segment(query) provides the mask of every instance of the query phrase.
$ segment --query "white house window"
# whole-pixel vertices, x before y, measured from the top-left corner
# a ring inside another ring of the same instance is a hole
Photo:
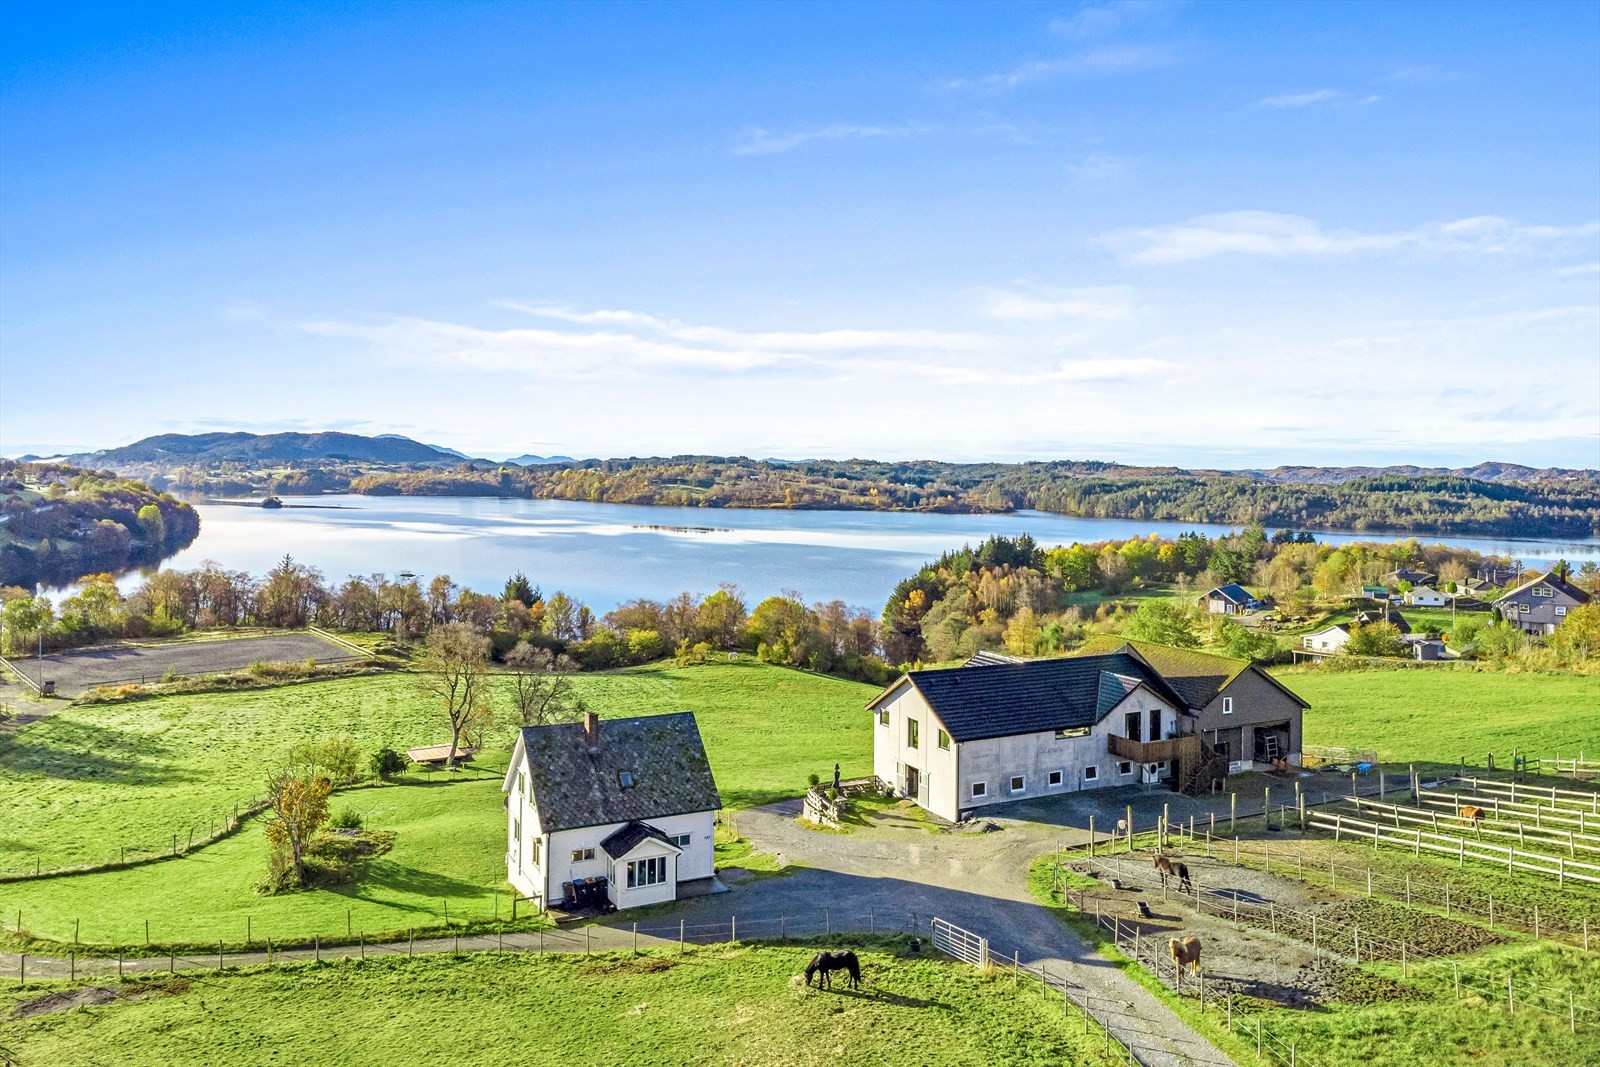
[[[1222,698],[1222,714],[1228,715],[1233,713],[1233,698],[1230,696]]]
[[[883,707],[878,710],[877,715],[878,722],[880,726],[889,726],[890,713],[887,707]]]
[[[1555,615],[1559,617],[1565,616],[1567,612],[1567,608],[1564,606],[1557,606],[1555,609]]]
[[[1529,590],[1531,596],[1536,597],[1553,598],[1555,590],[1546,586],[1536,586]]]
[[[919,748],[919,722],[915,719],[907,719],[907,747],[914,748]]]
[[[531,843],[531,860],[534,866],[538,866],[541,861],[542,839],[536,836]]]
[[[1520,603],[1518,606],[1518,613],[1530,613],[1530,605],[1526,603]]]
[[[1025,776],[1018,775],[1010,777],[1010,787],[1012,792],[1021,792],[1025,791]]]
[[[971,788],[971,794],[973,798],[981,798],[987,796],[987,786],[986,782],[977,781],[972,783]]]
[[[595,857],[595,850],[591,847],[587,848],[581,848],[572,850],[571,857],[573,863],[579,863],[588,861],[592,861]]]
[[[1098,779],[1098,766],[1086,766],[1083,770],[1083,779],[1086,781],[1093,781]]]
[[[950,746],[950,737],[944,729],[938,729],[936,737],[938,748],[942,750],[949,750]]]
[[[1125,776],[1133,774],[1133,763],[1130,761],[1120,761],[1117,765],[1118,774]]]
[[[687,848],[692,844],[693,834],[680,834],[670,839],[680,848]]]
[[[519,771],[518,778],[518,790],[519,794],[526,793],[525,773]]]
[[[1063,785],[1063,772],[1058,770],[1048,772],[1047,784],[1052,787],[1057,787]]]
[[[667,880],[667,857],[655,857],[627,863],[627,888],[636,888],[660,884]]]
[[[1088,727],[1079,728],[1059,729],[1055,731],[1055,735],[1056,739],[1067,739],[1086,736],[1090,733]]]

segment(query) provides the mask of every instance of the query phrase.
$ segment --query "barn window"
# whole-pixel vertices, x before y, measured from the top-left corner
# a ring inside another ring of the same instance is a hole
[[[1126,776],[1133,774],[1133,765],[1131,761],[1120,761],[1117,765],[1118,774]]]
[[[1019,775],[1010,777],[1010,787],[1012,792],[1021,792],[1025,791],[1025,776]]]
[[[1063,785],[1063,772],[1059,770],[1049,771],[1047,782],[1050,787],[1057,787]]]
[[[971,794],[973,798],[981,798],[986,796],[987,792],[987,787],[986,782],[976,781],[971,784]]]

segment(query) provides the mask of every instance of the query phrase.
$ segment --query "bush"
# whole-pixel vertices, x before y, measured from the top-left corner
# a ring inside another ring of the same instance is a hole
[[[808,782],[810,786],[814,787],[819,785],[821,780],[818,774],[813,772],[809,775]]]
[[[363,817],[357,809],[347,807],[335,812],[331,818],[329,825],[336,829],[361,830],[364,825]]]
[[[373,775],[385,781],[389,780],[406,769],[408,762],[405,756],[390,748],[384,748],[373,754],[370,763],[370,768]]]
[[[289,763],[294,764],[305,764],[316,768],[330,780],[336,783],[346,783],[354,781],[359,777],[363,765],[362,754],[354,739],[346,735],[331,735],[315,741],[295,743],[291,748]]]

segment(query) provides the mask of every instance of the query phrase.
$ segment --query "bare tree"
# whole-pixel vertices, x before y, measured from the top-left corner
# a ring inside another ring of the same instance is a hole
[[[470,723],[483,720],[489,701],[487,667],[490,643],[467,623],[453,622],[434,626],[427,637],[418,685],[423,694],[434,699],[447,717],[452,733],[451,746],[447,765],[453,768],[463,729]]]
[[[523,641],[518,643],[506,656],[506,664],[510,668],[513,682],[513,701],[524,726],[544,725],[574,719],[582,709],[582,702],[577,699],[575,682],[572,676],[576,669],[574,661],[565,654],[556,654]]]

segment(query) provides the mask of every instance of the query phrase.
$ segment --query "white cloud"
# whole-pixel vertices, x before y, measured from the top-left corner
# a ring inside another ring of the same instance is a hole
[[[1160,0],[1108,0],[1108,2],[1082,4],[1072,14],[1058,17],[1051,21],[1050,30],[1057,35],[1073,39],[1083,39],[1109,36],[1130,23],[1165,12],[1175,5]]]
[[[916,126],[889,126],[840,123],[829,125],[803,128],[777,134],[761,127],[746,131],[741,141],[733,146],[732,153],[740,155],[765,155],[786,153],[808,144],[821,141],[863,140],[906,137],[928,132],[928,128]]]
[[[1564,277],[1584,276],[1596,274],[1600,274],[1600,262],[1592,262],[1565,267],[1556,271],[1557,275]]]
[[[1163,360],[1151,358],[1092,358],[1063,361],[1056,370],[1042,376],[1045,380],[1060,381],[1089,382],[1123,381],[1165,375],[1173,369],[1173,364]]]
[[[1339,99],[1343,94],[1338,91],[1326,88],[1307,92],[1267,97],[1259,101],[1259,106],[1274,109],[1286,109],[1299,108]]]
[[[1121,74],[1170,66],[1177,62],[1176,50],[1169,44],[1144,44],[1106,45],[1088,49],[1057,59],[1026,61],[1006,71],[981,76],[950,79],[943,84],[949,90],[982,93],[993,93],[1011,91],[1028,84],[1046,81],[1063,76],[1091,76]]]
[[[1105,286],[1070,289],[1062,291],[1021,293],[1002,290],[984,290],[986,298],[985,314],[991,318],[1007,320],[1042,321],[1065,318],[1109,321],[1127,319],[1133,314],[1134,292],[1130,286]]]
[[[1090,153],[1078,162],[1067,164],[1066,171],[1080,185],[1094,189],[1105,189],[1129,173],[1132,167],[1127,159],[1110,154],[1096,151]]]
[[[1169,264],[1199,260],[1230,253],[1274,257],[1347,255],[1368,252],[1413,249],[1427,251],[1481,253],[1532,252],[1559,246],[1600,233],[1600,221],[1560,227],[1519,224],[1497,216],[1480,216],[1397,231],[1367,232],[1347,229],[1328,230],[1304,216],[1255,211],[1239,211],[1202,216],[1173,225],[1113,231],[1097,239],[1130,263]]]

